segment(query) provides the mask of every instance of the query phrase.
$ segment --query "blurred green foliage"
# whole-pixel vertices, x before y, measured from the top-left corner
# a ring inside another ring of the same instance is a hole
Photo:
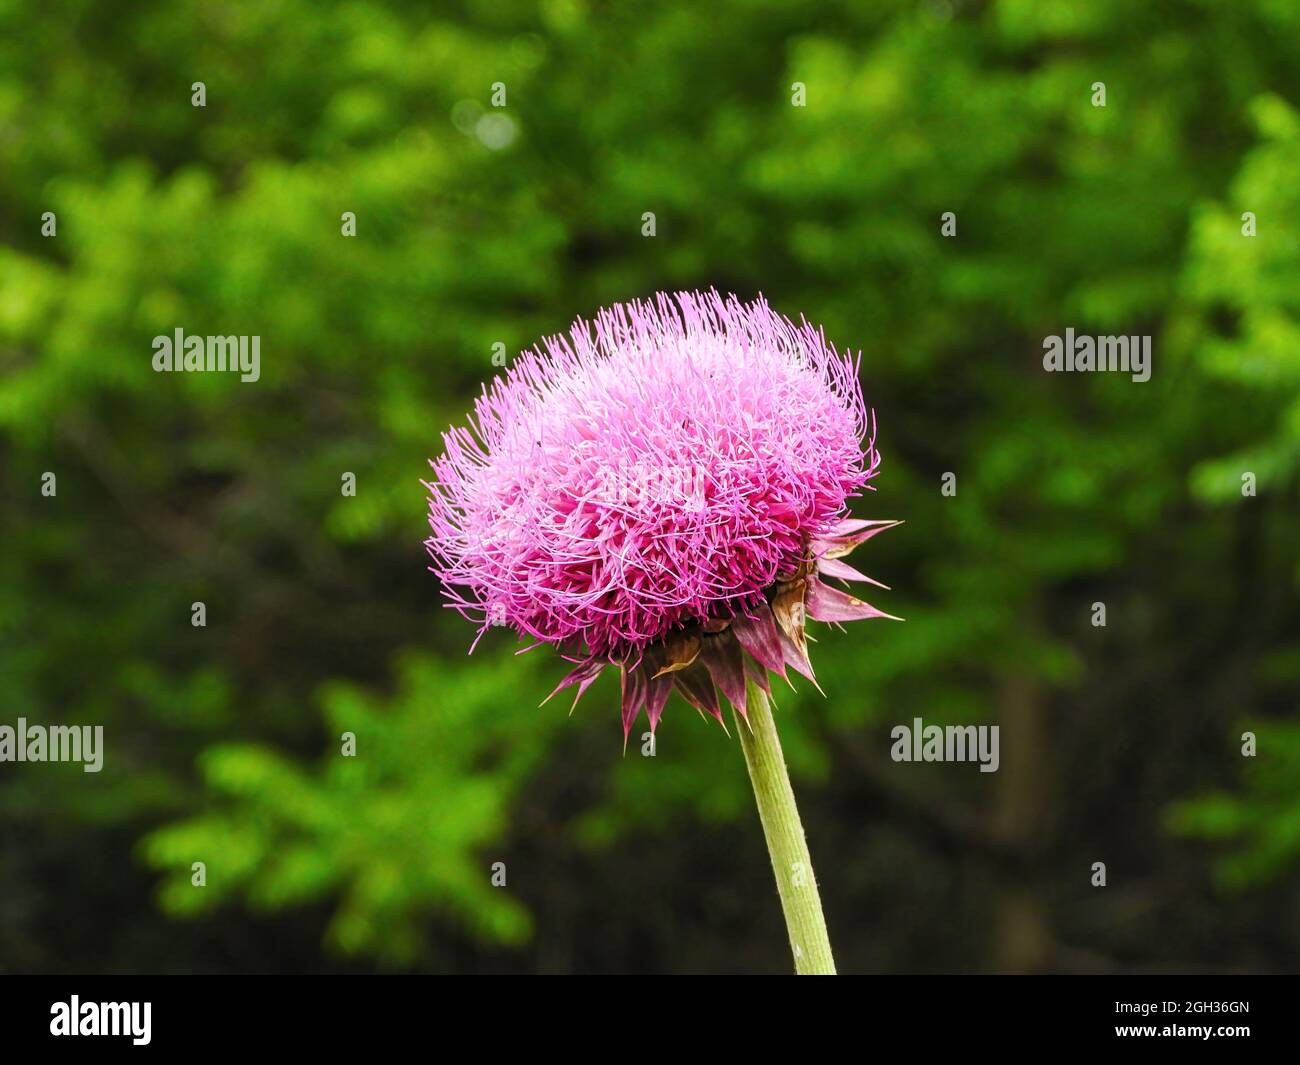
[[[272,910],[336,892],[343,901],[329,928],[331,940],[345,951],[374,950],[396,961],[410,961],[423,943],[411,916],[431,903],[483,936],[517,943],[530,929],[519,903],[490,885],[473,855],[503,834],[522,777],[534,768],[545,748],[541,717],[498,713],[529,678],[519,669],[448,669],[420,656],[399,667],[399,689],[392,700],[379,700],[350,684],[334,684],[323,695],[325,717],[338,741],[318,773],[307,772],[272,749],[248,743],[209,747],[199,760],[203,781],[218,800],[215,810],[156,832],[146,840],[146,857],[156,865],[183,871],[163,887],[163,906],[180,915],[216,905],[242,890],[252,905]],[[196,855],[213,855],[211,890],[195,891],[188,867]]]
[[[861,566],[894,587],[879,604],[909,620],[820,633],[815,658],[828,701],[805,690],[778,696],[780,726],[799,784],[842,968],[1061,968],[1195,964],[1279,967],[1300,948],[1295,882],[1300,648],[1297,585],[1300,332],[1300,9],[1278,1],[801,3],[397,2],[122,5],[0,0],[0,682],[10,719],[104,724],[109,752],[98,777],[40,765],[0,769],[0,818],[13,832],[0,861],[0,964],[19,969],[323,965],[311,952],[425,968],[759,968],[785,965],[773,891],[758,837],[735,740],[670,705],[653,759],[620,751],[613,684],[602,680],[571,719],[559,705],[534,710],[562,667],[493,633],[464,661],[471,630],[444,610],[423,561],[425,461],[491,375],[494,343],[515,352],[603,304],[667,289],[717,286],[823,323],[836,343],[863,350],[863,384],[879,418],[884,471],[858,514],[908,520],[868,549]],[[1004,768],[991,776],[888,764],[888,727],[913,718],[1002,722]],[[151,371],[151,337],[174,330],[262,337],[261,381]],[[1065,330],[1154,335],[1154,376],[1043,374],[1041,341]],[[1247,715],[1260,735],[1259,764],[1244,774],[1233,728]],[[278,959],[239,939],[245,927],[276,928]],[[1109,860],[1115,891],[1087,894],[1086,868]],[[1255,893],[1225,902],[1213,889],[1218,876]],[[488,881],[498,856],[511,871],[504,890]],[[357,734],[357,758],[339,756],[341,732]],[[1108,603],[1107,628],[1088,624],[1093,602]],[[192,602],[207,603],[207,628],[190,626]],[[208,887],[189,887],[196,860],[207,862]]]
[[[1300,727],[1290,723],[1274,726],[1268,731],[1273,749],[1249,775],[1249,787],[1244,795],[1217,793],[1179,804],[1170,810],[1169,822],[1174,831],[1209,839],[1241,841],[1245,844],[1226,855],[1216,868],[1217,879],[1226,890],[1238,891],[1262,880],[1284,874],[1300,857],[1300,795],[1296,786],[1300,776]]]

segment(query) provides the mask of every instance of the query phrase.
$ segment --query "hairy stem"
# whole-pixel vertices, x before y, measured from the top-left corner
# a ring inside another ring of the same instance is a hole
[[[752,680],[747,683],[747,721],[737,720],[737,727],[773,867],[798,975],[832,975],[836,972],[812,864],[768,698]]]

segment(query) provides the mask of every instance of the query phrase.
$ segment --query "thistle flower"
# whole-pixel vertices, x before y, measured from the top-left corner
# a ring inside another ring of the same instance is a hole
[[[842,560],[844,555],[896,522],[849,519],[846,506],[878,471],[874,418],[867,413],[857,376],[858,360],[831,347],[820,329],[775,314],[763,299],[747,304],[711,291],[616,305],[525,353],[478,398],[470,425],[448,430],[429,489],[429,551],[450,606],[485,629],[500,624],[556,649],[575,666],[552,693],[577,686],[574,704],[607,666],[621,672],[624,739],[642,708],[655,730],[672,688],[699,710],[722,721],[718,689],[744,718],[747,679],[770,694],[769,670],[786,679],[789,666],[816,683],[805,636],[805,618],[837,622],[891,616],[826,582],[830,579],[878,584]]]

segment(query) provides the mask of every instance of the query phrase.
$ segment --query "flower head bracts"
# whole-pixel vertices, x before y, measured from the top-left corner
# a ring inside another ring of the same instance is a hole
[[[721,717],[714,685],[743,710],[745,677],[790,665],[811,677],[803,631],[803,614],[832,621],[883,615],[820,581],[822,577],[863,578],[839,557],[888,524],[843,521],[846,502],[875,474],[878,461],[853,358],[830,347],[821,331],[776,315],[762,299],[748,305],[712,292],[613,306],[523,356],[479,398],[471,425],[449,431],[429,489],[431,538],[426,542],[450,605],[485,628],[495,622],[557,647],[578,666],[562,684],[584,691],[607,663],[622,669],[625,733],[642,707],[654,727],[673,686],[702,711]]]

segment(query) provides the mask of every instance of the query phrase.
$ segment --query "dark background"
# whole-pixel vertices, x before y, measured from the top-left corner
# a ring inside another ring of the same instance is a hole
[[[1284,2],[645,3],[89,2],[0,0],[0,723],[103,724],[105,767],[0,763],[0,970],[15,972],[786,972],[790,956],[737,742],[674,700],[651,758],[622,749],[614,681],[603,680],[569,719],[562,704],[535,709],[563,666],[494,632],[467,658],[472,629],[445,609],[424,565],[426,462],[493,372],[493,344],[513,354],[604,304],[664,290],[716,287],[822,323],[836,344],[862,350],[862,384],[879,421],[883,471],[858,515],[907,519],[853,559],[894,589],[873,601],[908,620],[819,630],[816,663],[828,699],[802,686],[778,710],[841,971],[1295,971],[1300,953],[1300,606],[1300,181],[1300,8]],[[889,729],[912,721],[1001,725],[1002,768],[891,763]],[[261,378],[153,373],[151,339],[175,330],[261,336]],[[1065,331],[1153,336],[1153,378],[1044,373],[1042,340]],[[342,732],[357,735],[357,757],[340,757]]]

